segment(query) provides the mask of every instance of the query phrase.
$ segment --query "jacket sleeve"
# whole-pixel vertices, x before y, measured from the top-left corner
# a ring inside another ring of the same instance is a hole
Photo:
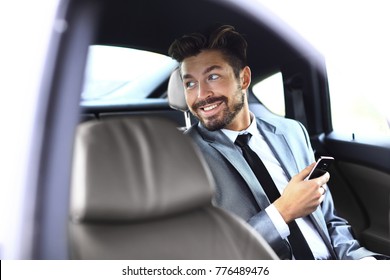
[[[274,225],[269,217],[265,211],[261,211],[247,221],[256,231],[260,233],[263,237],[270,245],[275,252],[279,257],[281,259],[292,259],[292,251],[290,246],[286,239],[282,239]]]

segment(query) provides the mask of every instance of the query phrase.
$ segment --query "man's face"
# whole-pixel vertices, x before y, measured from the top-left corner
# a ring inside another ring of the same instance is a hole
[[[210,130],[217,130],[223,128],[235,130],[245,129],[247,127],[246,118],[242,119],[244,115],[248,115],[246,97],[246,90],[249,85],[246,80],[250,79],[250,70],[245,68],[242,70],[238,79],[235,76],[232,68],[226,61],[220,51],[214,50],[201,51],[198,55],[187,58],[182,62],[181,69],[188,107],[193,115],[198,118],[205,127]],[[249,78],[247,77],[249,71]]]

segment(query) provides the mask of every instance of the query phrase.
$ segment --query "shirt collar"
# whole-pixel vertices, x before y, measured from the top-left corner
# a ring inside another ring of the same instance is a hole
[[[234,143],[238,135],[249,133],[253,136],[254,135],[258,133],[257,127],[256,120],[255,116],[250,112],[251,118],[251,123],[247,129],[241,131],[237,131],[226,129],[221,129],[222,132]]]

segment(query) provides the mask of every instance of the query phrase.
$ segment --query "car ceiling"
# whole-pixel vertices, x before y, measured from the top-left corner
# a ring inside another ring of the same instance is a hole
[[[242,3],[249,2],[253,5],[253,1],[240,1],[236,2],[228,0],[167,0],[163,1],[157,0],[108,0],[102,2],[102,14],[99,24],[96,44],[123,46],[152,51],[165,54],[173,40],[187,33],[208,30],[213,27],[223,24],[229,24],[235,26],[238,31],[244,34],[248,42],[248,61],[254,75],[258,77],[267,76],[276,72],[284,65],[306,55],[281,35],[274,32],[275,28],[271,29],[269,20],[257,14],[251,15],[251,6],[242,7]],[[236,3],[241,3],[239,7]]]

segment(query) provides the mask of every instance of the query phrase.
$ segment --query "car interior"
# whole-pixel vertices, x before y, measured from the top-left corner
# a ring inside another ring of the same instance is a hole
[[[259,235],[237,217],[211,205],[214,185],[212,177],[202,156],[182,132],[197,121],[188,113],[182,92],[177,87],[179,77],[177,71],[168,72],[163,80],[142,99],[126,104],[80,105],[89,48],[94,45],[121,47],[147,51],[165,55],[174,39],[191,32],[208,30],[222,24],[234,25],[248,40],[248,62],[252,72],[252,84],[258,83],[277,73],[282,73],[285,115],[276,117],[292,118],[301,122],[308,130],[316,158],[323,155],[335,157],[329,184],[339,214],[350,222],[358,240],[369,249],[390,255],[390,143],[374,139],[355,139],[333,130],[325,58],[301,37],[255,1],[193,0],[189,1],[171,0],[162,1],[148,0],[82,0],[68,2],[59,7],[58,21],[67,23],[66,30],[56,32],[53,37],[54,50],[49,57],[46,83],[47,101],[42,107],[45,121],[43,147],[39,165],[40,170],[36,222],[33,250],[36,259],[278,259],[275,254]],[[255,115],[274,114],[256,97],[251,88],[249,94],[250,109]]]

